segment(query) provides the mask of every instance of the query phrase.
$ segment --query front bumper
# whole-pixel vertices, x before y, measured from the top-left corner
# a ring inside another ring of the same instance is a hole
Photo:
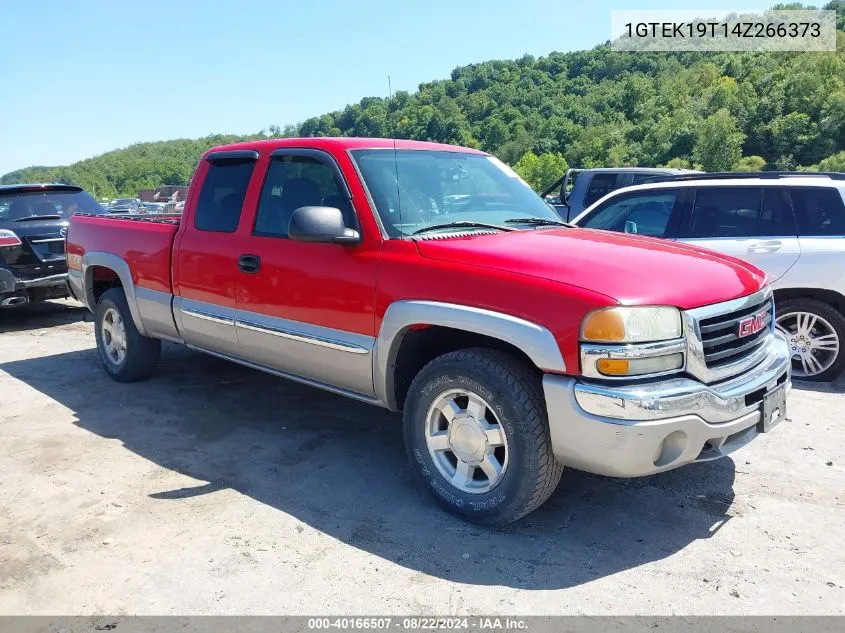
[[[791,360],[786,338],[776,333],[762,362],[747,372],[717,384],[708,385],[689,378],[676,378],[623,385],[581,381],[570,377],[548,374],[543,379],[553,450],[556,457],[564,465],[598,474],[622,477],[635,477],[664,471],[693,462],[719,458],[755,437],[760,420],[763,395],[778,385],[786,383],[786,390],[791,389],[790,376]]]

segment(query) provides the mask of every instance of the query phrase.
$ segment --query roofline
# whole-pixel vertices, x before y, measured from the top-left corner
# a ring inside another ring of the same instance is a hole
[[[58,183],[34,183],[30,184],[20,183],[22,184],[0,185],[0,193],[32,193],[44,191],[57,191],[78,192],[85,191],[81,186],[73,185]]]

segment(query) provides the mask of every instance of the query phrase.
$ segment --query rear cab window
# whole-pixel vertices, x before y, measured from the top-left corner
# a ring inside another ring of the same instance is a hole
[[[238,227],[246,193],[256,163],[255,159],[249,158],[232,159],[211,161],[202,184],[195,214],[194,224],[196,229],[204,231],[221,232],[234,232]]]
[[[799,236],[838,236],[845,235],[845,205],[839,190],[832,187],[799,187],[789,189],[789,193],[797,217]]]

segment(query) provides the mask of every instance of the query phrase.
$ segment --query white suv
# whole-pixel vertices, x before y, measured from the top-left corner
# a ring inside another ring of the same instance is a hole
[[[668,177],[662,181],[619,189],[597,201],[573,221],[580,227],[610,230],[674,240],[709,248],[750,262],[765,271],[772,282],[777,309],[776,325],[786,333],[793,349],[793,377],[811,380],[831,380],[839,374],[845,364],[845,175],[841,173],[790,172],[764,172],[755,174],[705,174]]]

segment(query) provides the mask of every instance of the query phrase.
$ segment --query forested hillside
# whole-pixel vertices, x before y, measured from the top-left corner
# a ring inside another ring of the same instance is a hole
[[[834,53],[618,53],[603,45],[590,50],[505,61],[491,61],[455,68],[450,78],[421,84],[417,93],[397,92],[392,99],[369,97],[340,111],[328,113],[282,129],[274,126],[248,138],[279,136],[373,136],[421,139],[479,147],[514,165],[537,188],[568,166],[693,165],[709,170],[818,167],[845,171],[845,0],[835,0],[826,6],[839,12],[838,50]],[[78,183],[102,197],[134,193],[139,187],[186,183],[201,153],[210,146],[243,137],[215,136],[200,139],[138,144],[65,167],[32,167],[5,175],[0,182],[33,181],[60,181]]]

